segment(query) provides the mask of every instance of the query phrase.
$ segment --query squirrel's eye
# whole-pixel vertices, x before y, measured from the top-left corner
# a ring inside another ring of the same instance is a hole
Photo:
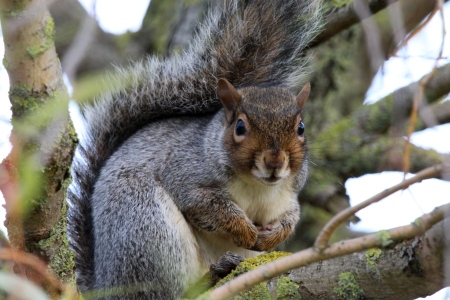
[[[300,122],[297,129],[297,135],[299,136],[303,136],[305,128],[305,126],[303,122]]]
[[[241,119],[240,119],[236,122],[235,131],[235,132],[237,136],[241,136],[245,134],[246,133],[246,129],[244,121]]]

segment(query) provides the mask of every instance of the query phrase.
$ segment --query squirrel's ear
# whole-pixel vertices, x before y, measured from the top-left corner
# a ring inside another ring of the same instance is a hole
[[[301,91],[298,95],[296,100],[299,107],[299,108],[303,108],[304,105],[310,94],[311,88],[311,86],[309,82],[305,84]]]
[[[234,112],[241,101],[242,97],[232,85],[224,78],[220,78],[218,81],[218,95],[225,110],[226,117],[229,122],[232,120]]]

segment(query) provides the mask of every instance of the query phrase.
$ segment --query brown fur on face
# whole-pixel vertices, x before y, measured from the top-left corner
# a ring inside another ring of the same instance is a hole
[[[305,146],[305,137],[297,135],[297,131],[298,125],[301,120],[300,114],[301,110],[295,98],[288,90],[277,87],[264,88],[258,87],[251,87],[238,90],[242,98],[234,113],[225,134],[224,145],[227,149],[232,166],[237,172],[247,175],[253,176],[251,172],[255,167],[256,160],[263,155],[264,160],[271,155],[276,158],[285,156],[288,161],[288,167],[290,171],[289,177],[299,172],[304,162],[306,149]],[[244,136],[236,136],[235,130],[236,124],[240,119],[245,123],[246,132]],[[266,163],[267,166],[276,165],[278,161],[270,163]]]

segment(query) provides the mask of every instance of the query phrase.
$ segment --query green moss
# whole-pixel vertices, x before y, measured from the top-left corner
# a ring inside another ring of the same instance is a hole
[[[280,258],[290,255],[291,254],[287,252],[277,251],[273,251],[273,252],[262,254],[256,257],[247,259],[241,263],[240,263],[238,267],[234,270],[221,281],[218,284],[222,284],[236,277],[241,274],[249,271],[255,269],[255,268],[273,261]]]
[[[250,289],[246,291],[241,293],[233,298],[233,299],[238,300],[251,300],[255,299],[266,300],[270,300],[272,299],[270,294],[268,290],[268,287],[266,282],[262,282],[262,283],[256,285]]]
[[[382,251],[381,249],[377,248],[373,248],[368,250],[367,250],[365,255],[366,257],[366,261],[367,265],[372,266],[376,266],[376,262],[381,255]]]
[[[412,225],[416,226],[416,227],[420,229],[424,228],[421,226],[423,226],[422,219],[419,217],[420,218],[416,218],[412,223]]]
[[[47,252],[49,248],[55,249],[59,250],[50,258],[49,266],[65,283],[74,283],[75,281],[73,271],[75,266],[73,253],[69,250],[69,244],[66,233],[67,221],[66,222],[67,208],[67,204],[64,200],[61,210],[62,215],[56,225],[53,227],[49,238],[40,240],[37,245],[43,250]],[[70,183],[70,179],[63,184],[66,185]]]
[[[131,42],[132,43],[133,36],[135,36],[134,33],[128,31],[120,35],[115,36],[114,39],[115,43],[117,46],[117,47],[121,53],[126,53]]]
[[[53,40],[54,39],[55,27],[54,21],[53,18],[50,17],[47,22],[45,27],[44,32],[46,36],[47,37]]]
[[[308,175],[308,180],[309,184],[305,187],[307,188],[301,193],[307,197],[313,197],[316,195],[325,191],[333,190],[334,187],[340,185],[341,179],[334,173],[328,169],[324,167],[325,168],[311,168],[311,169]],[[330,216],[326,216],[327,220],[328,221]]]
[[[68,125],[67,123],[69,138],[76,144],[77,144],[79,140],[78,141],[78,137],[72,122],[68,122]]]
[[[8,60],[7,60],[5,56],[2,61],[3,65],[5,69],[8,69],[10,65],[9,64]]]
[[[254,258],[250,258],[246,260],[239,264],[239,266],[218,283],[217,286],[222,285],[240,275],[244,273],[282,257],[290,255],[291,254],[287,252],[276,251],[265,254],[262,254]],[[241,293],[232,299],[271,299],[271,297],[268,290],[267,283],[264,282],[256,285],[247,291]]]
[[[317,136],[314,146],[311,150],[311,157],[323,160],[329,160],[333,161],[333,169],[338,170],[342,173],[352,172],[353,164],[353,160],[355,160],[355,154],[361,147],[364,142],[361,138],[362,135],[359,131],[359,129],[351,118],[346,118],[334,124]]]
[[[382,253],[382,250],[378,248],[373,248],[368,250],[367,250],[365,254],[366,258],[367,270],[371,277],[375,280],[381,280],[382,276],[377,266],[377,261],[380,257]]]
[[[393,241],[389,232],[385,230],[384,230],[377,232],[377,238],[380,240],[382,248],[383,247],[387,247],[393,243]]]
[[[45,26],[44,30],[44,34],[43,43],[40,45],[33,45],[26,48],[27,52],[30,56],[33,59],[40,55],[49,49],[53,46],[54,36],[54,22],[52,18],[49,18]]]
[[[50,48],[50,44],[49,46],[46,42],[45,44],[37,46],[34,45],[32,46],[27,47],[27,53],[32,57],[30,58],[35,58],[39,55],[43,53]]]
[[[340,274],[338,286],[334,288],[334,292],[339,296],[347,300],[355,300],[364,299],[365,295],[364,291],[360,288],[354,276],[351,272],[345,272]]]
[[[281,276],[277,281],[277,293],[278,299],[283,300],[283,299],[287,300],[294,299],[301,299],[301,294],[300,296],[299,290],[300,286],[296,283],[291,280],[288,276]]]
[[[362,126],[367,132],[380,133],[384,133],[388,131],[392,123],[392,115],[394,99],[392,94],[387,96],[380,101],[374,104],[370,105],[366,107],[361,110],[363,119],[359,118],[359,121]]]
[[[354,122],[350,119],[344,119],[329,127],[329,128],[321,133],[315,138],[315,142],[314,146],[311,150],[312,156],[315,157],[325,158],[328,157],[346,157],[351,155],[344,150],[353,149],[355,144],[359,145],[361,141],[358,136],[351,134],[351,131],[354,127]],[[335,138],[337,137],[342,137],[339,139]]]
[[[39,99],[32,97],[31,88],[30,86],[23,84],[16,84],[10,88],[10,98],[12,106],[12,109],[17,117],[19,117],[27,113],[31,112],[35,110],[39,107]]]
[[[28,97],[31,93],[31,87],[27,85],[23,84],[17,84],[13,86],[12,85],[10,93],[12,93],[16,96],[23,97]]]

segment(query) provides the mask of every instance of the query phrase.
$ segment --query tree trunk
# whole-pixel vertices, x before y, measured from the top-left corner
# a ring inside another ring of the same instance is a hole
[[[4,64],[8,72],[10,81],[10,97],[13,115],[12,119],[13,129],[10,140],[13,145],[12,151],[0,166],[1,176],[0,186],[6,201],[7,218],[6,225],[12,248],[32,253],[42,259],[62,279],[67,282],[74,281],[74,267],[72,255],[69,249],[66,234],[66,217],[67,205],[65,201],[66,189],[70,182],[70,167],[77,139],[67,111],[68,99],[67,91],[63,83],[60,65],[54,48],[54,23],[43,1],[12,1],[2,0],[1,4],[2,16],[2,27],[5,44],[5,53]],[[41,277],[31,270],[17,265],[15,270],[36,282],[41,283]]]

